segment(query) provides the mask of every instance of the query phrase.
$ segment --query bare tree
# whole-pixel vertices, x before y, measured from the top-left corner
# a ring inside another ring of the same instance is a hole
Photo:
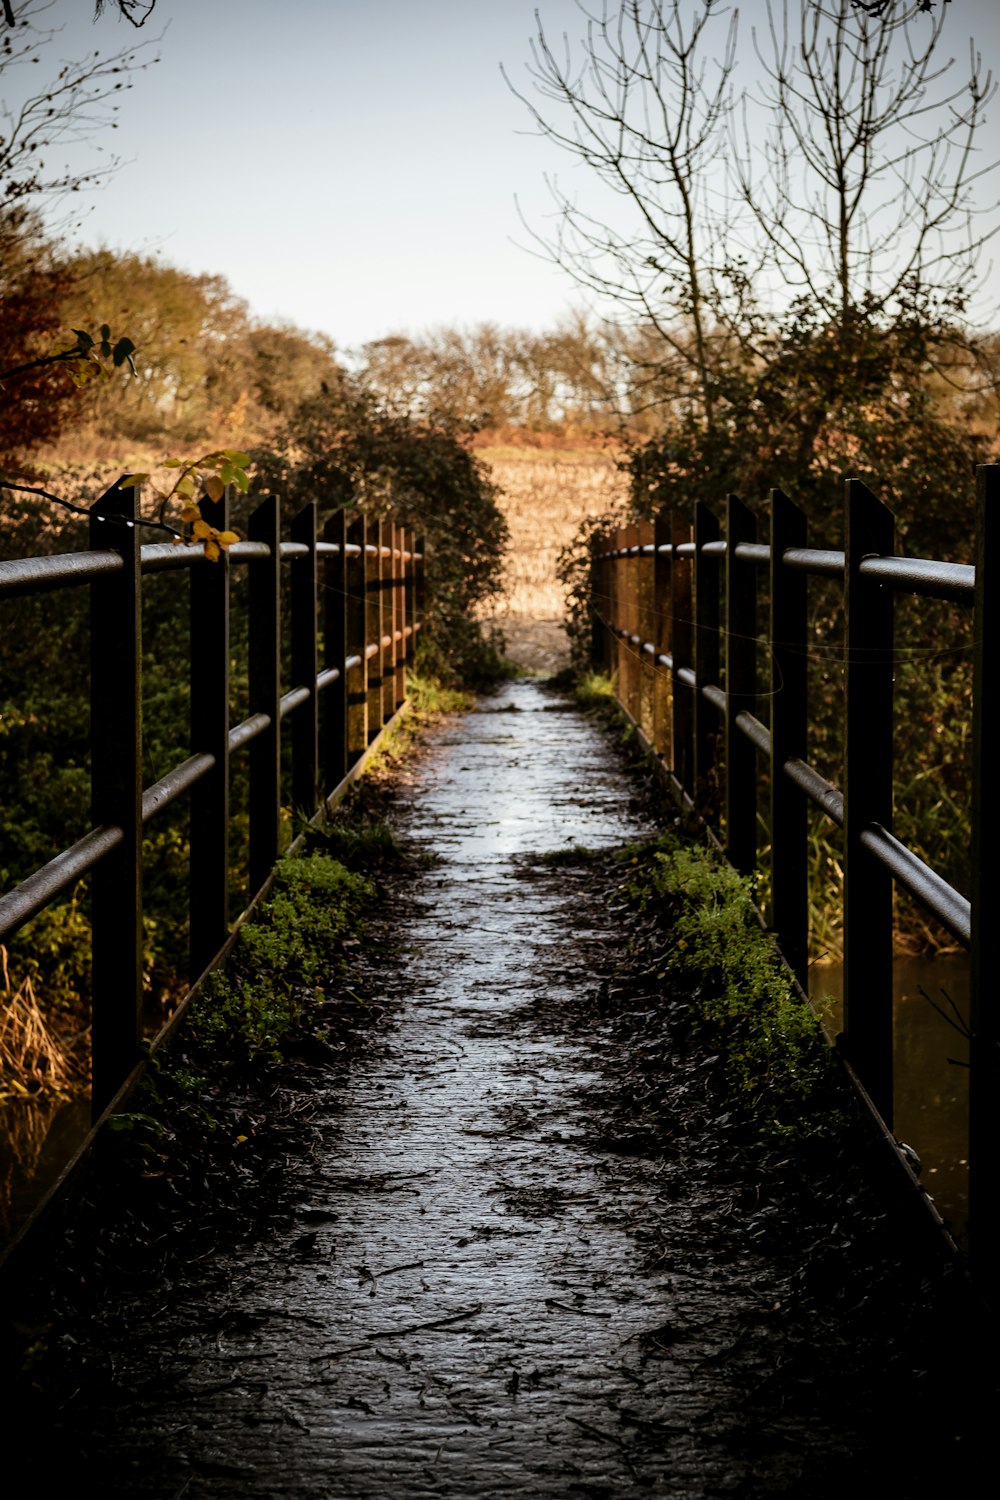
[[[9,221],[11,216],[94,184],[115,170],[118,158],[105,157],[89,170],[53,163],[53,154],[95,139],[102,131],[114,128],[120,95],[132,87],[132,75],[151,63],[151,41],[106,54],[95,51],[81,61],[59,62],[56,75],[45,87],[20,88],[18,73],[28,74],[51,53],[60,28],[46,24],[52,0],[27,0],[15,31],[6,33],[0,40],[0,74],[13,82],[4,88],[5,103],[0,108],[0,216]]]
[[[136,28],[140,28],[153,12],[157,0],[113,0],[113,8],[117,9],[120,16]],[[13,7],[13,0],[2,0],[4,18],[9,27],[14,27],[19,23]],[[94,16],[96,20],[104,12],[105,0],[95,0]]]
[[[851,0],[803,0],[790,18],[788,0],[767,0],[767,37],[752,36],[765,77],[758,99],[745,101],[743,141],[734,140],[733,152],[740,195],[773,269],[772,286],[809,302],[818,321],[837,325],[843,338],[856,318],[878,319],[929,300],[955,311],[968,300],[982,246],[998,225],[976,226],[975,186],[997,163],[982,161],[976,141],[996,87],[971,41],[967,72],[940,55],[945,12],[922,16],[927,7],[916,0],[883,8],[859,7]]]
[[[586,25],[579,62],[565,36],[560,52],[551,45],[540,20],[532,49],[533,96],[511,89],[528,107],[538,131],[591,170],[610,193],[609,211],[601,215],[583,207],[553,179],[548,182],[558,211],[554,237],[533,236],[545,255],[571,274],[586,291],[622,302],[634,317],[655,329],[679,377],[678,387],[711,427],[717,398],[713,344],[720,318],[727,196],[718,191],[724,172],[725,129],[732,107],[731,81],[736,61],[737,12],[710,0],[693,7],[682,0],[628,0],[594,11],[579,3]]]
[[[945,10],[909,0],[874,8],[843,0],[769,0],[766,34],[754,40],[764,76],[755,99],[744,101],[742,134],[733,104],[738,14],[711,0],[608,0],[598,12],[579,5],[586,24],[581,54],[552,48],[540,24],[533,54],[534,95],[521,95],[539,131],[592,173],[587,203],[552,184],[557,210],[554,235],[534,237],[544,253],[588,290],[627,309],[647,351],[629,389],[633,410],[648,378],[649,400],[711,430],[780,364],[771,391],[784,390],[789,359],[806,359],[816,398],[812,421],[823,422],[823,380],[834,394],[852,385],[850,343],[859,336],[905,322],[926,334],[953,333],[966,306],[983,246],[995,226],[976,222],[976,190],[992,165],[981,158],[978,141],[995,85],[972,44],[966,71],[941,53]],[[835,355],[817,357],[819,335]]]

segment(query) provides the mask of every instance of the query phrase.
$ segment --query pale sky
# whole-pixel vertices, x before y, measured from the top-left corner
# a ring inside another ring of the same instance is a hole
[[[260,318],[285,320],[326,333],[343,349],[394,331],[484,321],[544,328],[582,298],[564,273],[527,253],[515,197],[529,222],[543,230],[551,207],[543,176],[551,171],[583,200],[591,189],[588,173],[531,132],[531,120],[501,78],[500,65],[525,89],[536,3],[550,38],[581,36],[584,23],[574,0],[160,0],[147,27],[136,33],[110,12],[92,25],[93,0],[53,0],[47,15],[64,28],[47,61],[32,72],[56,74],[59,56],[78,58],[88,50],[109,51],[164,32],[154,49],[161,57],[122,99],[118,130],[101,138],[125,163],[94,198],[81,235],[86,242],[159,255],[186,270],[222,273]],[[954,0],[948,11],[949,50],[964,58],[973,31],[987,59],[1000,59],[1000,0]],[[743,52],[749,49],[749,22],[761,20],[763,0],[742,4]],[[991,113],[993,141],[1000,139],[1000,102]]]

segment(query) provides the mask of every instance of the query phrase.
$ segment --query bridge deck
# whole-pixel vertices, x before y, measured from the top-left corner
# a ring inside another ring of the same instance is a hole
[[[440,856],[400,923],[407,963],[386,968],[385,987],[402,1002],[382,1044],[362,1059],[288,1185],[298,1212],[288,1230],[224,1255],[180,1300],[133,1302],[112,1353],[114,1375],[66,1412],[61,1443],[100,1471],[102,1495],[277,1497],[832,1495],[892,1462],[902,1478],[914,1452],[913,1432],[878,1437],[879,1360],[892,1356],[900,1396],[919,1384],[899,1350],[855,1349],[853,1316],[797,1277],[813,1226],[781,1257],[763,1249],[744,1209],[756,1188],[695,1129],[671,1157],[642,1151],[643,1120],[624,1133],[605,1089],[619,1043],[609,1032],[562,1024],[602,979],[614,983],[623,940],[616,916],[588,876],[536,862],[570,843],[609,847],[646,831],[596,729],[537,684],[521,680],[443,729],[416,767],[399,822]]]

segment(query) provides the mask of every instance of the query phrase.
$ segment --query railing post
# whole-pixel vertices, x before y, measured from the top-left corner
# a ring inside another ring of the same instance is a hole
[[[621,681],[619,697],[635,723],[639,721],[640,666],[637,646],[634,638],[638,633],[639,601],[639,568],[636,553],[639,537],[639,527],[633,524],[626,527],[623,534],[623,547],[627,549],[627,555],[622,562],[623,594],[621,604],[621,624],[626,633],[621,642],[623,651]]]
[[[413,667],[416,650],[418,628],[423,626],[425,615],[426,585],[426,538],[422,535],[415,535],[413,540],[414,564],[413,598],[411,620],[414,632],[411,638],[413,645],[412,653],[408,665]]]
[[[407,693],[406,674],[407,648],[406,628],[408,623],[407,554],[410,550],[411,532],[403,527],[396,529],[398,557],[395,561],[394,583],[395,611],[395,629],[398,633],[396,644],[396,674],[393,712],[398,711],[405,701]]]
[[[109,825],[122,829],[122,841],[94,870],[92,880],[92,1114],[96,1121],[138,1060],[142,1028],[143,966],[142,877],[141,587],[138,490],[114,485],[90,509],[90,545],[96,549],[111,549],[122,555],[122,569],[91,583],[91,692],[92,818],[94,826]]]
[[[383,677],[382,618],[383,608],[382,585],[382,570],[383,522],[379,521],[368,521],[367,539],[366,589],[367,593],[366,643],[368,704],[367,711],[367,737],[369,745],[377,738],[382,728],[382,683]]]
[[[1000,565],[1000,465],[983,465],[977,471],[976,583],[974,628],[972,850],[969,1123],[969,1247],[973,1270],[995,1275],[995,1256],[1000,1239],[997,1195],[1000,1190],[998,1102],[1000,1083],[1000,1019],[990,967],[989,923],[996,918],[992,867],[1000,841],[1000,784],[997,777],[998,719],[1000,712],[995,676],[1000,657],[1000,614],[995,573]]]
[[[656,681],[655,659],[644,648],[655,643],[656,624],[654,586],[655,556],[644,550],[653,546],[654,538],[654,524],[650,521],[640,521],[638,530],[639,555],[636,560],[637,586],[637,632],[639,636],[638,655],[638,723],[650,742],[654,743],[654,712]]]
[[[623,606],[624,590],[622,582],[626,562],[618,555],[623,547],[626,534],[624,528],[616,528],[612,535],[612,550],[614,554],[610,563],[609,610],[609,623],[612,630],[610,675],[615,685],[615,692],[620,702],[624,702],[625,680],[623,645],[620,632],[624,625],[624,611]]]
[[[348,531],[348,546],[358,549],[349,553],[347,569],[347,659],[355,661],[347,673],[347,761],[349,770],[362,756],[368,744],[368,664],[366,654],[367,628],[367,545],[368,527],[365,515],[357,515],[350,524]]]
[[[725,679],[726,697],[725,750],[725,824],[726,852],[731,863],[743,875],[752,875],[756,866],[756,796],[757,780],[756,749],[735,723],[741,711],[756,711],[756,564],[736,561],[736,547],[742,543],[752,543],[756,537],[756,520],[746,506],[733,494],[727,497],[725,589]]]
[[[672,688],[674,727],[674,748],[673,770],[683,792],[692,798],[694,791],[694,690],[678,676],[682,670],[692,670],[694,665],[693,567],[688,556],[678,556],[678,548],[691,542],[692,526],[676,511],[672,517],[672,544],[670,584],[671,636],[673,645]]]
[[[655,548],[653,572],[653,594],[654,632],[652,638],[657,650],[657,655],[669,655],[672,649],[670,634],[671,528],[669,511],[661,510],[655,518],[653,536]],[[668,669],[654,659],[655,677],[653,712],[653,736],[662,764],[669,767],[673,764],[671,676]]]
[[[347,698],[348,672],[345,666],[347,655],[347,613],[348,591],[347,523],[345,510],[341,509],[324,526],[324,540],[339,547],[338,553],[326,556],[324,564],[324,666],[328,669],[336,667],[340,675],[325,691],[322,716],[323,782],[322,790],[324,797],[332,793],[345,777],[348,768],[347,745]]]
[[[267,715],[269,726],[251,742],[249,754],[249,811],[250,831],[249,876],[251,900],[263,886],[277,860],[280,848],[281,789],[280,774],[280,585],[279,508],[277,497],[270,496],[249,516],[248,539],[268,546],[269,556],[251,561],[249,568],[249,713]]]
[[[396,576],[397,528],[394,521],[387,521],[383,528],[383,555],[381,564],[382,670],[383,685],[381,723],[388,723],[395,711],[396,655],[396,641],[397,617],[395,580]]]
[[[714,747],[719,735],[718,712],[703,696],[702,690],[705,685],[718,685],[720,676],[720,578],[718,558],[704,554],[704,545],[720,538],[720,522],[705,502],[697,502],[695,509],[695,541],[696,547],[694,573],[695,617],[696,624],[694,665],[696,681],[693,709],[694,727],[694,763],[696,800],[708,810],[713,802],[713,774],[718,766]]]
[[[849,1058],[883,1119],[891,1128],[893,1105],[892,875],[863,846],[862,835],[872,821],[892,830],[893,594],[890,587],[861,576],[860,565],[865,556],[893,555],[894,516],[858,479],[846,481],[847,505],[844,611],[845,615],[846,695],[844,798],[845,811],[844,834],[844,1035]]]
[[[306,818],[313,816],[317,804],[318,725],[319,721],[316,682],[318,671],[317,614],[317,505],[311,500],[294,518],[291,525],[291,541],[304,544],[309,548],[308,555],[291,559],[289,584],[291,592],[291,674],[293,687],[304,686],[309,687],[310,697],[296,708],[292,716],[292,804]]]
[[[229,640],[229,558],[225,549],[214,563],[191,568],[190,592],[191,752],[212,754],[215,763],[211,771],[192,787],[190,825],[190,958],[192,982],[200,976],[227,940],[229,917],[229,742],[230,651]],[[230,493],[228,488],[220,500],[201,499],[200,508],[203,520],[223,531],[229,529]]]
[[[778,489],[771,490],[770,623],[770,683],[771,727],[770,787],[772,924],[784,955],[804,989],[808,980],[808,831],[806,798],[782,771],[788,759],[807,759],[807,574],[784,567],[781,559],[788,548],[807,546],[807,522],[804,512]]]
[[[590,543],[589,592],[590,603],[589,656],[591,670],[596,673],[607,670],[608,644],[604,625],[606,612],[606,586],[604,582],[608,563],[599,556],[610,545],[604,532],[592,535]]]

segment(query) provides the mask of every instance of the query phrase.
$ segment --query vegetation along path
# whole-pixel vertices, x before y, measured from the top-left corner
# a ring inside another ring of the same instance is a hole
[[[961,1478],[976,1420],[942,1395],[961,1335],[961,1311],[944,1303],[949,1278],[910,1261],[861,1176],[834,1148],[761,1147],[728,1110],[714,1080],[718,1059],[666,1019],[654,926],[623,904],[621,845],[651,835],[651,802],[637,773],[614,761],[601,728],[544,684],[522,679],[436,729],[394,804],[399,835],[434,853],[417,879],[399,880],[394,918],[406,953],[375,971],[387,1018],[380,1037],[327,1092],[301,1150],[286,1157],[283,1217],[266,1213],[245,1239],[199,1259],[169,1286],[123,1293],[59,1412],[47,1450],[99,1476],[102,1495],[276,1497],[840,1495],[890,1472],[903,1487],[918,1473]]]

